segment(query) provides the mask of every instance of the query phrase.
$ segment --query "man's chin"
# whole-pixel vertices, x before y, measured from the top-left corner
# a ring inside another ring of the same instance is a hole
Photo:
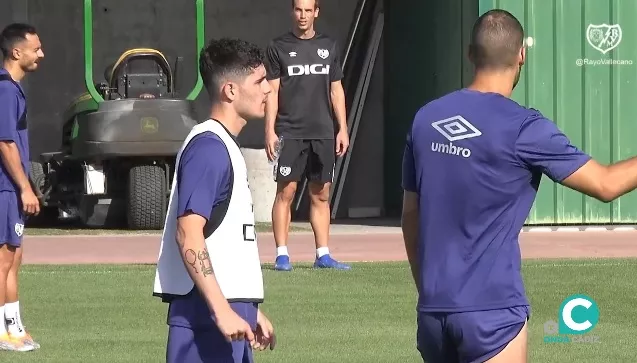
[[[249,122],[257,120],[263,120],[265,117],[265,112],[258,112],[260,113],[250,114],[241,115],[239,116],[247,122]]]

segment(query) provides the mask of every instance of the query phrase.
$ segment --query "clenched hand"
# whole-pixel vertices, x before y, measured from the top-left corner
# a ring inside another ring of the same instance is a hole
[[[38,215],[40,211],[40,202],[32,190],[32,189],[28,188],[21,193],[21,200],[24,212],[29,215]]]
[[[254,334],[249,324],[231,309],[216,316],[216,323],[222,334],[223,334],[227,341],[246,340],[250,342],[251,346],[253,346],[255,342]]]
[[[271,323],[263,313],[259,309],[257,317],[257,326],[255,338],[256,342],[253,346],[254,349],[265,350],[269,346],[271,351],[275,348],[276,342],[276,338],[273,327]]]

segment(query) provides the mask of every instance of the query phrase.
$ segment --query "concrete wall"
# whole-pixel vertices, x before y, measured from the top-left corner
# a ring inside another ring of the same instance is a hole
[[[13,21],[29,22],[37,27],[44,47],[45,57],[38,72],[30,75],[24,83],[28,93],[32,159],[38,158],[39,153],[58,150],[61,138],[62,114],[73,99],[84,92],[83,31],[83,3],[78,0],[3,0],[3,9],[0,13],[0,28]],[[195,9],[194,1],[152,0],[94,0],[94,67],[93,71],[95,83],[104,80],[104,69],[128,49],[138,47],[150,47],[162,50],[172,65],[177,56],[182,56],[178,87],[184,96],[193,88],[196,77]],[[368,107],[363,117],[356,147],[350,165],[350,174],[346,186],[347,195],[343,202],[362,207],[379,207],[382,203],[382,130],[382,63],[377,63],[367,101]],[[270,39],[288,30],[291,23],[291,5],[289,0],[273,1],[251,0],[207,0],[205,6],[206,38],[230,36],[243,38],[265,47]],[[357,0],[323,0],[317,29],[334,37],[344,51]],[[252,121],[239,138],[242,147],[258,149],[263,148],[263,121]],[[205,119],[209,110],[204,89],[196,101],[199,119]]]

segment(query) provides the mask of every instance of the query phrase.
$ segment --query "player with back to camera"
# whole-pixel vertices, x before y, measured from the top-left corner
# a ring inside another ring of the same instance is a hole
[[[40,40],[35,28],[29,24],[15,23],[6,26],[0,35],[0,49],[3,55],[3,66],[0,70],[0,230],[0,320],[0,350],[23,351],[31,351],[40,347],[32,338],[23,325],[20,312],[18,290],[18,276],[22,261],[24,224],[28,215],[38,215],[40,210],[40,202],[37,198],[29,180],[30,158],[26,98],[21,82],[27,74],[36,71],[39,63],[44,56]]]
[[[267,49],[267,76],[273,90],[267,104],[265,123],[265,145],[269,161],[275,160],[278,140],[282,137],[283,143],[275,165],[275,179],[277,183],[277,190],[272,210],[272,225],[276,248],[275,270],[292,271],[287,245],[291,216],[291,207],[297,188],[298,182],[307,176],[310,201],[310,222],[314,233],[316,250],[315,267],[349,270],[351,266],[339,262],[331,257],[328,245],[330,225],[330,211],[329,198],[336,158],[344,155],[349,145],[344,92],[342,84],[343,73],[337,43],[325,34],[315,31],[314,22],[319,14],[319,0],[292,0],[294,28],[271,41]]]
[[[248,121],[264,117],[266,99],[271,90],[263,63],[264,54],[257,46],[240,40],[222,39],[210,41],[200,54],[200,72],[211,101],[210,119],[195,126],[187,137],[177,157],[177,165],[160,250],[155,279],[154,293],[170,303],[167,321],[169,328],[166,357],[168,363],[188,362],[253,363],[252,349],[274,348],[274,333],[272,325],[258,307],[264,298],[263,280],[254,222],[252,199],[245,162],[236,139]]]
[[[637,157],[609,165],[602,165],[574,146],[557,125],[536,110],[524,107],[510,99],[526,59],[523,28],[514,16],[503,10],[496,9],[485,13],[474,23],[468,55],[475,67],[474,80],[469,86],[427,103],[416,114],[407,139],[403,162],[403,183],[404,193],[402,223],[406,251],[418,292],[417,341],[423,360],[430,363],[479,362],[523,363],[527,361],[527,321],[531,315],[521,275],[521,256],[518,237],[534,201],[543,174],[558,183],[604,202],[609,202],[637,188]]]

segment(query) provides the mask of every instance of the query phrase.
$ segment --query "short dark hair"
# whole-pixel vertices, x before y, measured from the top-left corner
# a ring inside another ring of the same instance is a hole
[[[515,66],[518,53],[524,42],[524,33],[523,28],[519,21],[510,13],[504,10],[498,9],[493,9],[480,16],[474,25],[471,35],[470,49],[472,61],[477,69],[498,69],[507,68]]]
[[[14,47],[18,42],[26,40],[26,35],[29,34],[35,35],[37,32],[34,26],[28,24],[20,23],[14,23],[5,27],[0,35],[0,50],[5,58],[9,56],[12,51]]]
[[[315,0],[315,9],[318,9],[320,6],[319,2],[321,1],[319,0]],[[295,3],[296,0],[291,0],[292,6],[294,9]]]
[[[224,82],[230,79],[243,78],[249,75],[257,68],[264,63],[264,52],[256,45],[243,40],[237,39],[223,38],[216,40],[211,40],[205,48],[201,51],[199,63],[200,73],[207,90],[212,100],[216,100],[219,85]]]

